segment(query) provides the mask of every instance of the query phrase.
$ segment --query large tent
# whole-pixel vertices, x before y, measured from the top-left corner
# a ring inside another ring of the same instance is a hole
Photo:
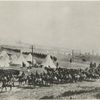
[[[32,64],[32,56],[33,55],[29,54],[26,59],[28,61],[26,62],[31,62]],[[36,60],[34,58],[33,60],[33,64],[36,64]]]
[[[0,67],[9,67],[10,60],[9,56],[6,51],[2,51],[0,55]]]
[[[11,63],[13,63],[17,60],[17,56],[13,54],[11,57]]]
[[[18,58],[14,61],[13,62],[13,63],[21,66],[22,68],[23,64],[27,67],[29,66],[29,64],[24,57],[22,53],[21,53],[19,57],[20,58]]]
[[[18,55],[14,54],[13,55],[12,53],[11,58],[10,66],[14,66],[12,67],[17,68],[20,66],[22,66],[22,64],[18,64],[17,59],[18,61]]]
[[[56,68],[56,67],[51,58],[50,55],[46,55],[48,56],[45,58],[45,60],[41,65],[44,67]]]

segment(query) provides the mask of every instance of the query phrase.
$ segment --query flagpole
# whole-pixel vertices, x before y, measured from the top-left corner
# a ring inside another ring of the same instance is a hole
[[[72,61],[74,61],[74,50],[72,50]]]
[[[32,68],[33,66],[33,44],[32,46]]]

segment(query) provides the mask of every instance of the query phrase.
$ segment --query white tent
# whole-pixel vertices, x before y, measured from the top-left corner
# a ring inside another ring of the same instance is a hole
[[[32,56],[33,55],[29,54],[26,59],[27,61],[32,62]],[[36,64],[36,60],[34,58],[33,60],[33,64]]]
[[[45,60],[41,65],[43,65],[45,67],[56,68],[56,67],[51,58],[50,55],[47,55],[46,59]]]
[[[9,56],[6,51],[2,51],[0,55],[0,67],[9,67],[10,60]]]
[[[17,58],[17,56],[13,54],[11,57],[11,63],[14,64],[16,62]]]
[[[24,63],[27,68],[29,65],[29,64],[24,57],[22,53],[21,53],[19,57],[20,58],[16,58],[18,59],[16,60],[12,63],[20,65],[22,68],[23,64]]]

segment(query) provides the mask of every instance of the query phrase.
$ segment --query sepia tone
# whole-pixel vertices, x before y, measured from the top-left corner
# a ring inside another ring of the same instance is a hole
[[[99,45],[100,41],[99,37],[100,37],[100,1],[37,1],[0,1],[0,100],[24,100],[47,99],[100,99],[100,50]]]

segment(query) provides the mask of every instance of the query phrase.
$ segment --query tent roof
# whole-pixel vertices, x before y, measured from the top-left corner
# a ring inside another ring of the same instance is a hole
[[[14,64],[18,58],[17,55],[13,54],[12,56],[11,54],[11,63]]]
[[[19,57],[20,58],[15,59],[17,60],[13,62],[16,64],[18,64],[22,65],[23,62],[26,66],[29,66],[29,64],[24,57],[22,53],[21,53]]]
[[[30,54],[26,57],[26,61],[28,61],[32,62],[32,55]],[[33,63],[36,64],[36,61],[33,57]]]
[[[11,60],[17,60],[17,56],[14,54],[12,55],[11,56]]]
[[[51,58],[50,55],[47,55],[46,59],[45,60],[41,65],[43,65],[45,67],[56,68],[56,67]]]
[[[8,67],[10,62],[10,60],[9,56],[6,51],[2,51],[0,55],[0,66],[3,67]]]

